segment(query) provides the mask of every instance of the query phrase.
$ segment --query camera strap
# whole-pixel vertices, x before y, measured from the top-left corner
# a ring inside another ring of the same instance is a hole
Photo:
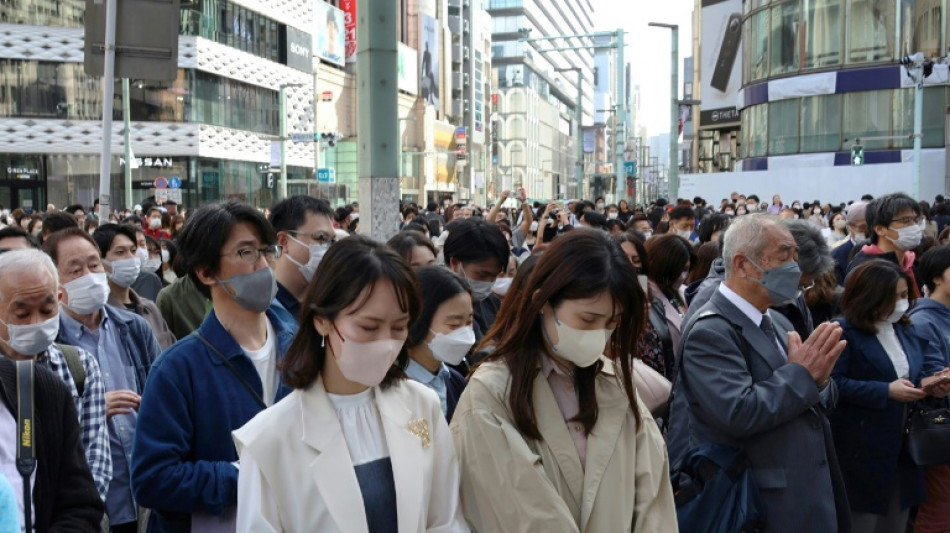
[[[16,361],[17,379],[17,456],[16,463],[17,469],[23,479],[24,524],[26,531],[31,532],[33,528],[32,522],[31,477],[36,467],[34,403],[34,363],[31,359],[26,361]]]

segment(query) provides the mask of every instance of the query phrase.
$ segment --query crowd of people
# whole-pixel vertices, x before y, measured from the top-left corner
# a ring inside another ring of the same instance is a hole
[[[401,205],[402,227],[386,244],[359,235],[359,204],[333,209],[322,199],[293,195],[263,210],[232,200],[185,210],[149,203],[99,219],[98,206],[0,213],[0,531],[204,532],[613,531],[674,532],[685,510],[678,472],[699,453],[718,447],[741,453],[761,505],[761,531],[950,532],[950,464],[915,464],[908,449],[907,424],[914,409],[944,405],[950,382],[950,203],[938,196],[932,206],[900,193],[835,205],[732,194],[713,209],[703,198],[656,201],[647,206],[584,200],[529,202],[523,191],[505,191],[494,205]],[[35,424],[24,424],[24,391],[32,391]],[[35,440],[35,461],[21,455],[23,438]]]

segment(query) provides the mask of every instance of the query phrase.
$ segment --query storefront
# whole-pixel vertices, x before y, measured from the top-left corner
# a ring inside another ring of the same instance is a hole
[[[0,205],[11,210],[17,207],[39,211],[45,208],[46,198],[45,184],[43,183],[44,171],[44,157],[37,155],[22,155],[0,154]]]

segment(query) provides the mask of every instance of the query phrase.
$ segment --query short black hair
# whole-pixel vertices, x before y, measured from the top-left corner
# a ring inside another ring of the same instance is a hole
[[[257,232],[263,243],[268,245],[276,243],[276,233],[261,212],[246,204],[232,200],[203,205],[191,214],[177,237],[178,241],[181,265],[204,296],[210,298],[210,288],[199,280],[196,272],[200,269],[207,269],[214,275],[220,270],[221,251],[230,236],[232,230],[239,223],[249,223]]]
[[[471,290],[467,282],[460,276],[448,269],[438,266],[427,266],[416,270],[421,294],[422,308],[420,314],[410,327],[407,342],[408,347],[418,346],[424,342],[431,327],[433,317],[442,303],[462,293],[467,293],[471,296]]]
[[[595,228],[603,228],[607,221],[607,217],[599,212],[593,210],[589,210],[584,212],[581,216],[589,225]]]
[[[712,213],[703,220],[697,232],[698,239],[701,244],[712,241],[712,235],[717,231],[726,231],[730,221],[730,216],[720,213]],[[720,242],[724,240],[720,237]]]
[[[87,210],[80,204],[72,204],[74,205],[67,206],[64,211],[67,213],[74,215],[76,211],[81,210],[84,212]]]
[[[73,214],[63,211],[65,212],[55,212],[48,215],[43,225],[43,235],[49,235],[58,231],[72,227],[78,227],[78,220]]]
[[[8,238],[24,238],[31,247],[35,248],[39,248],[38,241],[30,234],[18,226],[8,226],[0,229],[0,240]]]
[[[862,202],[863,201],[871,202],[874,198],[873,195],[869,194],[866,194],[861,197]]]
[[[754,194],[751,194],[746,197],[747,202],[754,199],[756,203],[760,203],[760,200],[758,196]]]
[[[950,245],[941,245],[932,248],[922,255],[919,261],[919,265],[921,280],[928,289],[931,294],[936,290],[936,286],[933,282],[934,278],[941,277],[950,266]]]
[[[433,212],[437,211],[439,207],[437,202],[431,201],[427,204],[426,211]]]
[[[100,251],[100,256],[105,257],[117,235],[124,235],[132,241],[134,248],[136,241],[136,231],[131,225],[123,224],[109,224],[101,226],[92,235]]]
[[[305,195],[295,195],[288,198],[277,201],[270,209],[268,220],[276,232],[285,231],[294,231],[301,227],[306,221],[306,216],[308,212],[326,216],[333,220],[334,214],[328,203],[324,200]]]
[[[446,266],[453,258],[463,263],[477,262],[492,258],[496,258],[502,271],[508,263],[509,250],[507,240],[499,228],[495,225],[480,219],[466,219],[455,221],[447,227],[449,234],[444,245],[443,250]]]
[[[695,220],[695,213],[693,209],[689,207],[685,206],[680,206],[673,209],[670,213],[669,217],[671,221],[681,219],[687,218]]]
[[[921,209],[919,203],[905,193],[892,193],[880,197],[870,202],[867,207],[865,216],[871,243],[876,245],[879,241],[879,237],[876,233],[875,228],[879,226],[889,227],[892,221],[897,214],[907,209],[911,209],[918,217],[921,213]]]

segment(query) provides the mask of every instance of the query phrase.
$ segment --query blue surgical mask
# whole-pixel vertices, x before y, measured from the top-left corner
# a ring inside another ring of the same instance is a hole
[[[788,262],[778,267],[767,270],[760,266],[750,258],[748,258],[749,262],[764,273],[763,278],[754,280],[767,289],[773,305],[778,305],[786,303],[797,298],[799,294],[799,288],[801,276],[801,272],[797,262],[793,261]]]

